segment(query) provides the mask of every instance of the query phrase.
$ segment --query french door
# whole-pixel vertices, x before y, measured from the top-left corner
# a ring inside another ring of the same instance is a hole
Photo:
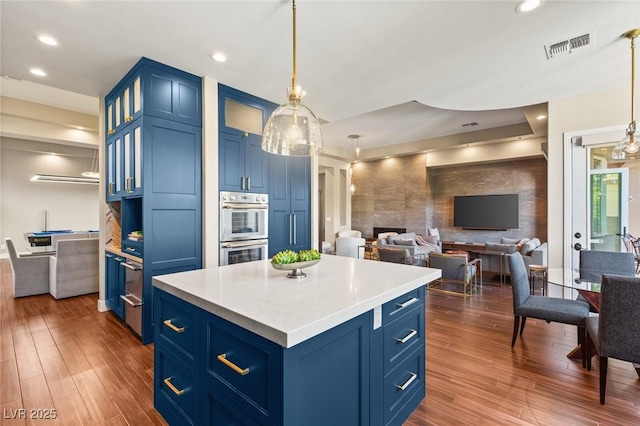
[[[629,174],[627,168],[609,168],[611,146],[617,142],[625,128],[616,127],[597,129],[565,135],[565,210],[564,263],[566,267],[577,268],[579,264],[579,250],[621,251],[620,236],[628,227],[629,195]]]

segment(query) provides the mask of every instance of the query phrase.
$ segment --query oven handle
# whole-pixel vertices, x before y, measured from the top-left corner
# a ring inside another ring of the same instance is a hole
[[[265,239],[261,240],[240,241],[234,242],[225,242],[221,243],[221,247],[224,248],[238,248],[242,247],[255,246],[266,245],[269,241]]]
[[[134,271],[142,270],[142,266],[137,265],[123,262],[120,265],[123,267],[130,269]]]
[[[230,203],[222,205],[222,209],[240,209],[245,210],[250,209],[248,210],[257,209],[268,209],[268,206],[264,204],[233,204]]]

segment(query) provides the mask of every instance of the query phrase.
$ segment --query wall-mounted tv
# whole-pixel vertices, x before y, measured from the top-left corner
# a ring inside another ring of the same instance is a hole
[[[519,207],[518,194],[503,194],[500,195],[454,196],[454,227],[481,229],[510,229],[519,227]]]

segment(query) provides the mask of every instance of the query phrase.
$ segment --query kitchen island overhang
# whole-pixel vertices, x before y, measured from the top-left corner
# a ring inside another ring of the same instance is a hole
[[[336,256],[324,255],[320,263],[304,270],[308,277],[300,280],[287,279],[286,272],[273,269],[269,260],[251,262],[157,276],[153,278],[153,285],[198,307],[223,318],[283,347],[288,348],[334,327],[395,298],[441,277],[441,270],[436,269]]]

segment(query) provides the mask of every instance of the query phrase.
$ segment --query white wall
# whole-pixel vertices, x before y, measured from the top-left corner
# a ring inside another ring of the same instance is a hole
[[[346,200],[341,200],[340,170],[344,170],[348,171],[352,165],[348,162],[339,160],[323,156],[318,156],[318,168],[311,171],[317,176],[318,171],[324,174],[324,185],[323,190],[324,194],[325,218],[318,217],[318,220],[325,220],[325,240],[334,245],[335,237],[338,231],[351,229],[351,197],[347,195]],[[346,209],[347,219],[346,224],[340,224],[340,210],[342,203]],[[350,194],[349,190],[351,183],[351,177],[347,174],[346,194]],[[312,233],[318,235],[317,224],[312,229]],[[311,192],[313,197],[317,197],[317,188]],[[312,208],[313,215],[318,216],[317,208]],[[311,246],[317,248],[317,244]]]
[[[548,105],[548,136],[549,148],[548,171],[548,237],[549,249],[548,254],[550,267],[563,267],[564,250],[571,248],[564,247],[563,240],[564,232],[563,215],[564,209],[563,172],[564,168],[563,141],[563,133],[568,133],[628,124],[630,116],[630,106],[629,99],[630,85],[613,89],[558,100],[550,101]],[[640,88],[636,88],[636,99],[640,94]],[[621,134],[620,139],[625,135]]]
[[[90,169],[94,150],[75,147],[6,138],[0,138],[1,153],[0,158],[0,234],[4,246],[4,237],[13,238],[18,251],[26,251],[27,243],[23,236],[24,232],[43,231],[43,210],[47,210],[49,229],[95,230],[99,229],[99,185],[89,185],[36,182],[29,181],[35,173],[77,176]],[[52,151],[65,152],[65,155],[51,155],[44,151]],[[2,247],[0,256],[7,257],[6,249]]]

